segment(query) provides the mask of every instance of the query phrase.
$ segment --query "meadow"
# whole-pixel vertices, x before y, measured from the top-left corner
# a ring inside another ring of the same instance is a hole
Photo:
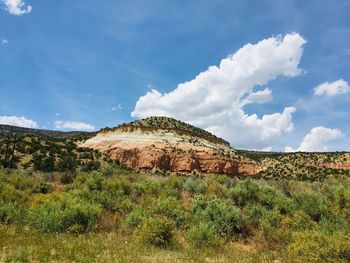
[[[1,169],[0,174],[0,261],[7,262],[224,262],[350,262],[350,177],[339,175],[330,176],[320,181],[309,181],[278,178],[273,179],[231,178],[224,175],[170,175],[139,173],[121,167],[116,164],[107,164],[95,171],[85,171],[45,172],[17,169]]]

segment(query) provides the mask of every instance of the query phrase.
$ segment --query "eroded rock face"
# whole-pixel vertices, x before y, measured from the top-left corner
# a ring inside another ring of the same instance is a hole
[[[215,143],[204,138],[185,135],[180,135],[167,130],[156,130],[152,131],[135,128],[131,129],[124,128],[100,133],[85,142],[81,146],[95,149],[126,166],[135,170],[139,170],[153,171],[158,169],[171,172],[188,173],[196,172],[211,174],[226,174],[231,176],[256,174],[264,169],[254,161],[238,159],[234,150],[224,143]]]
[[[173,172],[189,173],[196,171],[204,173],[225,174],[236,176],[238,173],[238,166],[237,161],[232,158],[230,158],[218,155],[211,151],[200,152],[183,150],[179,144],[177,148],[175,148],[165,144],[163,145],[140,146],[128,149],[119,147],[115,144],[111,147],[101,144],[93,144],[85,143],[83,146],[96,149],[113,159],[120,161],[120,163],[135,170],[151,170],[158,169]]]
[[[224,145],[219,145],[215,148],[211,143],[203,142],[196,145],[177,137],[171,138],[168,132],[164,136],[161,132],[143,133],[140,131],[133,131],[133,133],[122,131],[114,131],[105,134],[101,134],[85,142],[81,146],[95,149],[115,160],[119,160],[120,163],[135,170],[147,170],[149,171],[157,169],[173,172],[190,173],[197,171],[202,173],[225,174],[232,176],[238,175],[239,167],[238,161],[228,153],[231,149]]]

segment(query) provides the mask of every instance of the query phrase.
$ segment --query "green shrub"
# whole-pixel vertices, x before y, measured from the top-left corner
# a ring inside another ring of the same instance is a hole
[[[195,247],[215,247],[219,245],[220,241],[220,237],[218,234],[215,226],[211,224],[205,223],[200,223],[199,225],[195,226],[193,226],[188,232],[187,231],[186,238],[191,245]]]
[[[0,201],[0,223],[4,223],[7,224],[12,223],[17,219],[19,218],[20,214],[20,208],[15,203],[11,203]]]
[[[233,236],[238,233],[242,232],[243,223],[242,220],[241,211],[237,208],[233,206],[229,200],[222,200],[213,198],[206,202],[201,195],[195,197],[193,204],[193,211],[200,221],[209,222],[213,224],[220,235],[225,236]]]
[[[93,228],[102,212],[100,205],[90,203],[76,196],[67,194],[57,200],[45,201],[37,206],[31,207],[29,211],[29,219],[31,224],[37,229],[42,232],[87,232]]]
[[[193,194],[197,194],[204,193],[206,189],[206,187],[203,183],[203,179],[202,181],[200,178],[193,176],[192,176],[188,178],[184,184],[184,189],[192,193]]]
[[[179,226],[183,223],[184,219],[184,212],[185,212],[182,205],[182,202],[174,197],[167,197],[167,198],[159,200],[154,209],[154,213],[160,215],[164,216],[172,220],[176,223],[177,226]]]
[[[260,187],[258,194],[258,202],[269,209],[273,209],[275,207],[277,200],[277,193],[271,189],[266,187]]]
[[[145,209],[141,206],[137,206],[127,215],[124,221],[124,227],[130,228],[132,229],[138,226],[146,219],[150,217],[150,215],[149,211]]]
[[[24,263],[29,262],[29,252],[27,248],[23,247],[18,247],[13,253],[13,254],[9,256],[6,260],[6,262],[19,262]]]
[[[247,180],[239,181],[237,185],[229,190],[229,194],[235,203],[236,204],[240,206],[244,206],[248,204],[255,203],[259,201],[258,193],[259,195],[259,188],[258,184],[257,184],[250,179],[245,179]]]
[[[174,242],[174,236],[175,222],[165,217],[160,217],[156,218],[149,218],[145,220],[142,224],[137,227],[134,233],[135,237],[143,244],[148,244],[161,247],[166,247],[172,245]]]
[[[305,212],[307,214],[315,221],[319,221],[321,218],[329,215],[329,211],[325,201],[321,196],[309,193],[303,192],[294,195],[295,205],[296,203],[296,208],[301,210]]]
[[[287,262],[294,262],[298,263],[307,262],[350,262],[350,240],[349,236],[340,235],[336,235],[328,236],[320,232],[315,231],[311,231],[299,232],[294,233],[292,241],[287,248]]]
[[[260,222],[265,216],[267,212],[267,209],[261,205],[259,204],[251,204],[253,205],[248,205],[245,207],[244,208],[242,212],[243,213],[244,223],[246,226],[246,228],[255,228],[259,227]]]
[[[60,177],[60,182],[63,184],[69,184],[73,183],[75,176],[76,175],[72,172],[67,172],[69,171],[62,173]]]

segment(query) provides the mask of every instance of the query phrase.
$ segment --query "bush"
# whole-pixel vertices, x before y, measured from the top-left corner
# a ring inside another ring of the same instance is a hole
[[[193,194],[197,194],[204,193],[206,189],[206,187],[201,179],[197,177],[192,176],[188,178],[184,184],[184,189],[192,193]]]
[[[140,225],[136,229],[134,234],[139,241],[144,244],[148,244],[160,247],[166,247],[172,245],[174,241],[174,236],[175,222],[165,217],[161,217],[157,218],[151,218],[147,219]]]
[[[124,226],[132,229],[138,226],[146,219],[150,217],[150,215],[149,211],[148,211],[141,206],[137,206],[128,214],[124,221]]]
[[[301,210],[305,212],[307,214],[315,221],[319,221],[321,218],[329,215],[329,212],[325,201],[321,196],[317,196],[317,195],[304,192],[300,193],[298,193],[294,195],[295,205],[296,203],[296,208]]]
[[[200,221],[208,222],[212,223],[215,227],[218,233],[223,236],[233,236],[237,233],[241,233],[243,225],[241,211],[237,208],[232,205],[229,200],[221,200],[213,198],[207,202],[204,200],[202,196],[196,196],[193,203],[193,211]]]
[[[37,206],[31,207],[29,211],[29,219],[32,225],[41,232],[86,232],[92,229],[95,225],[102,211],[100,205],[88,203],[83,199],[67,194],[57,200],[45,201]]]
[[[342,235],[338,235],[328,236],[316,231],[306,231],[304,232],[298,232],[293,235],[293,240],[291,244],[287,247],[287,262],[345,262],[350,262],[350,237]]]
[[[13,223],[19,217],[20,213],[18,205],[17,205],[14,203],[9,203],[1,201],[0,202],[0,223],[4,223],[6,224]]]
[[[236,204],[240,206],[244,206],[250,203],[257,203],[259,200],[258,194],[259,192],[259,188],[258,184],[257,184],[250,179],[246,179],[248,180],[240,181],[237,184],[237,185],[229,190],[229,193],[231,197],[235,203]]]
[[[199,225],[195,226],[194,226],[187,232],[186,237],[188,241],[192,246],[201,248],[202,247],[215,247],[219,245],[220,241],[220,237],[218,234],[214,225],[206,223],[200,223]]]
[[[176,223],[177,226],[179,226],[183,223],[184,219],[184,210],[182,204],[182,202],[174,197],[170,197],[163,199],[159,200],[155,207],[154,211],[156,214],[164,216],[172,220]]]
[[[29,252],[27,248],[23,247],[18,247],[13,253],[13,254],[9,256],[6,260],[6,262],[19,262],[24,263],[29,262]]]

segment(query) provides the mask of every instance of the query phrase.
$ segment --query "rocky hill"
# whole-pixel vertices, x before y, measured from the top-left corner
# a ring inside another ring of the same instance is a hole
[[[350,176],[350,153],[345,152],[313,153],[305,153],[301,152],[293,153],[263,152],[236,150],[231,148],[228,142],[208,132],[172,118],[160,117],[151,117],[146,119],[136,121],[113,128],[106,128],[96,132],[64,132],[23,128],[5,125],[0,125],[0,168],[20,168],[47,171],[94,170],[107,163],[113,162],[140,171],[149,171],[165,173],[178,173],[187,174],[194,173],[209,174],[227,174],[231,176],[252,176],[271,179],[282,178],[308,180],[322,180],[327,177],[338,176]]]
[[[80,146],[96,149],[113,159],[117,160],[122,164],[136,170],[158,170],[181,173],[189,173],[198,172],[203,173],[226,174],[233,176],[244,173],[247,174],[253,174],[259,172],[262,168],[256,163],[248,158],[239,158],[235,150],[231,148],[228,142],[208,132],[183,122],[171,118],[163,117],[152,117],[111,128],[106,128],[100,131],[95,137],[91,138]]]

